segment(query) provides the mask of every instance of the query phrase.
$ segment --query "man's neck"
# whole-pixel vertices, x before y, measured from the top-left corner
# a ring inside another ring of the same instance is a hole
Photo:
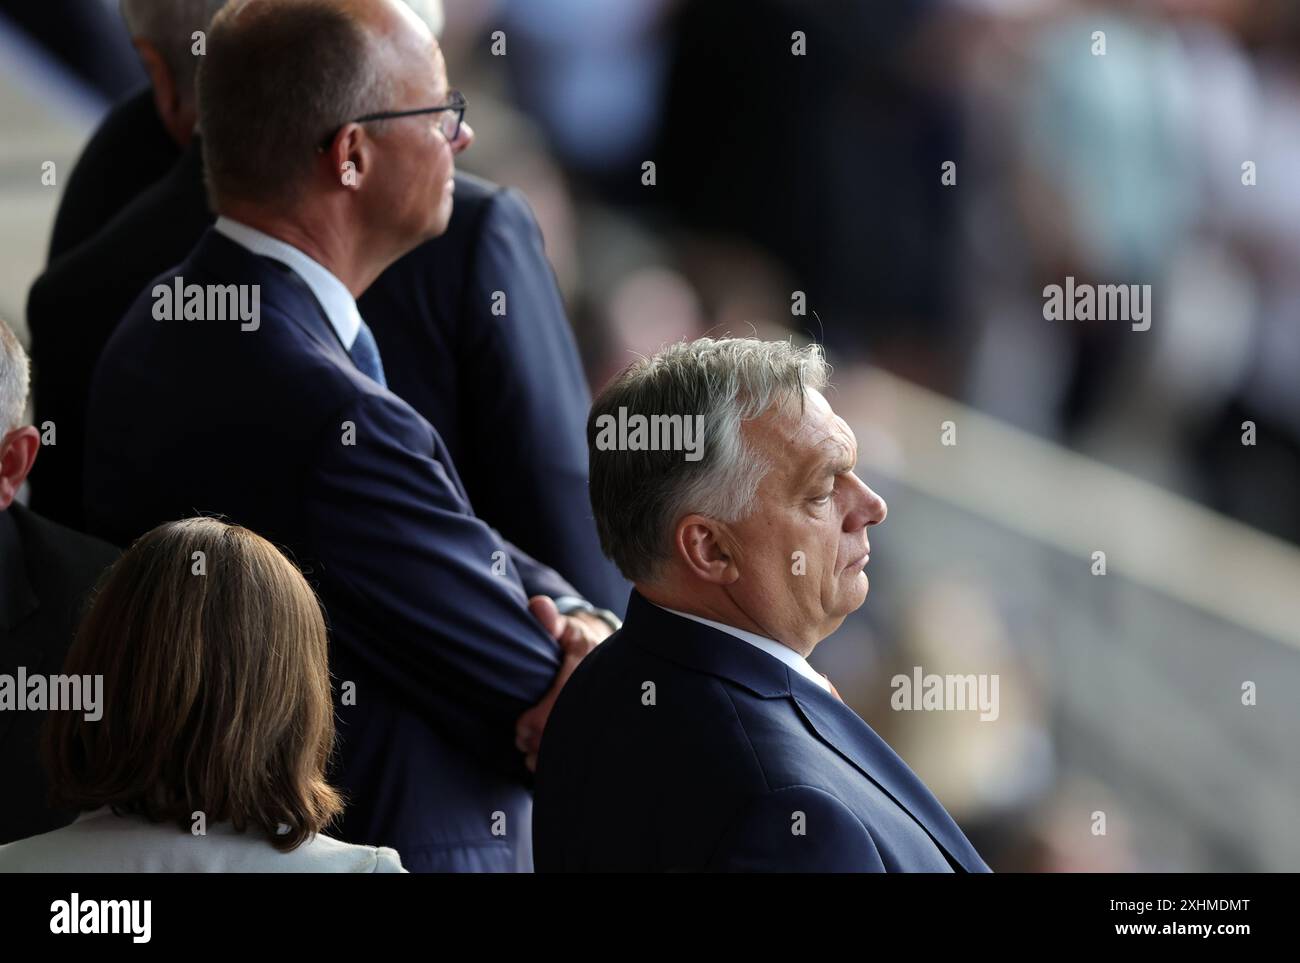
[[[635,587],[639,593],[649,601],[661,607],[692,615],[758,635],[785,645],[805,658],[810,656],[817,643],[806,644],[803,640],[788,638],[776,627],[763,624],[763,619],[750,614],[721,587],[711,587],[713,591],[697,592],[675,591],[669,587],[637,583]]]
[[[329,222],[304,223],[294,218],[271,213],[262,208],[244,204],[225,205],[220,214],[294,247],[320,264],[343,283],[354,298],[359,298],[387,266],[362,256],[366,246],[357,242],[355,235]]]

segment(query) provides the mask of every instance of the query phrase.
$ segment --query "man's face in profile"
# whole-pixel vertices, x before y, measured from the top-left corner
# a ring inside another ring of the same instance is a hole
[[[729,588],[739,604],[769,636],[789,644],[811,647],[839,627],[846,616],[862,604],[867,594],[868,526],[885,520],[886,503],[854,474],[858,448],[853,431],[833,411],[821,392],[808,391],[801,411],[797,400],[744,426],[747,440],[772,466],[760,485],[753,513],[743,521],[729,527],[738,543],[734,553],[741,577]]]
[[[440,130],[447,114],[434,113],[390,120],[374,138],[383,153],[383,176],[379,187],[385,196],[376,206],[386,218],[398,222],[401,235],[417,243],[442,234],[448,226],[454,202],[455,155],[470,146],[474,135],[468,123],[463,123],[453,143]],[[391,110],[417,109],[447,104],[451,90],[441,49],[426,25],[403,3],[393,3],[387,12],[395,22],[389,24],[388,70],[397,79]]]

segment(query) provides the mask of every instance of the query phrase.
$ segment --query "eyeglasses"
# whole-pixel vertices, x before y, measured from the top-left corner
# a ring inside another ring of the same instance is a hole
[[[449,92],[449,102],[443,106],[397,111],[387,111],[368,114],[347,123],[361,123],[437,113],[444,113],[443,117],[439,118],[438,128],[449,143],[453,143],[458,139],[468,101],[460,91],[454,89]],[[317,149],[322,152],[327,149],[342,128],[340,125],[334,132],[323,139]]]

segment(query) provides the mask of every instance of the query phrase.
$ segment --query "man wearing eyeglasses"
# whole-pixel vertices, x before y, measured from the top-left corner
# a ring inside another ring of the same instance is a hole
[[[446,228],[453,204],[455,157],[473,139],[431,31],[398,0],[250,0],[225,7],[213,22],[199,76],[198,110],[208,190],[218,220],[183,262],[146,287],[118,326],[97,368],[90,399],[86,481],[90,528],[122,544],[166,519],[216,512],[285,546],[315,584],[328,617],[340,739],[337,779],[350,802],[338,834],[396,848],[414,871],[515,870],[531,868],[529,776],[549,707],[577,662],[609,631],[606,622],[588,613],[559,614],[554,598],[575,592],[563,579],[508,543],[475,515],[452,459],[435,428],[386,386],[386,367],[356,299],[397,259]],[[256,293],[257,324],[226,314],[160,320],[155,289],[167,290],[179,277],[185,290]],[[199,574],[220,592],[220,565]]]
[[[621,612],[630,588],[600,551],[587,496],[586,414],[590,397],[571,328],[533,214],[522,194],[457,170],[452,215],[445,232],[419,245],[382,274],[357,302],[384,359],[387,385],[435,426],[479,515],[515,545],[562,573],[584,599]],[[85,529],[83,452],[90,381],[99,356],[121,317],[146,283],[184,258],[214,220],[204,188],[203,151],[194,93],[194,73],[202,56],[194,38],[203,33],[224,0],[121,0],[124,19],[151,77],[152,85],[114,108],[95,133],[65,184],[51,244],[51,264],[33,286],[27,306],[35,379],[36,422],[56,424],[58,444],[44,450],[32,480],[32,507],[72,528]],[[364,124],[372,132],[408,124],[441,125],[458,154],[472,143],[472,133],[456,131],[451,118],[464,119],[463,100],[448,91],[445,102],[410,104],[416,115]],[[437,35],[443,19],[439,0],[406,0]],[[577,595],[562,600],[563,610],[583,606]],[[398,105],[384,100],[381,113]]]

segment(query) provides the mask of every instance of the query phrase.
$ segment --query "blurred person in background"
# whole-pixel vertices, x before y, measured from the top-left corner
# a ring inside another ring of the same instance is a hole
[[[619,3],[593,4],[580,0],[550,0],[546,3],[506,2],[500,4],[498,19],[508,45],[503,61],[515,100],[544,133],[549,147],[584,190],[598,193],[619,204],[632,205],[645,196],[639,178],[641,162],[648,159],[662,120],[663,96],[669,62],[669,45],[665,22],[682,0],[623,0]]]
[[[323,834],[345,803],[325,777],[335,733],[325,626],[318,600],[299,571],[271,544],[250,531],[208,517],[164,524],[140,538],[109,572],[63,666],[64,674],[104,680],[98,720],[74,711],[49,712],[43,750],[55,802],[83,814],[69,826],[0,847],[0,872],[402,872],[399,855],[390,848],[346,844]]]
[[[963,336],[968,345],[964,395],[976,407],[1278,534],[1300,541],[1300,504],[1288,495],[1300,477],[1300,401],[1289,373],[1300,353],[1290,279],[1300,247],[1291,240],[1294,204],[1286,177],[1300,125],[1294,106],[1297,88],[1287,52],[1295,7],[1266,0],[1167,0],[1139,5],[1109,0],[1052,4],[1031,8],[984,0],[967,4],[982,11],[954,48],[972,146],[962,185],[963,251],[954,268],[970,308]],[[1123,320],[1045,321],[1042,291],[1069,278],[1081,284],[1150,284],[1154,306],[1150,331],[1133,332]],[[1257,444],[1242,445],[1247,420],[1257,428]],[[1104,35],[1105,54],[1097,53],[1097,31]]]
[[[99,576],[119,554],[112,546],[49,521],[28,510],[15,499],[41,449],[39,431],[25,421],[29,380],[29,360],[9,326],[0,320],[0,675],[16,680],[20,669],[32,677],[57,674],[74,637],[77,621]],[[48,805],[46,778],[38,759],[37,732],[45,711],[14,711],[13,705],[0,712],[0,772],[4,773],[3,801],[0,805],[0,844],[63,826],[75,815]]]
[[[1230,237],[1257,285],[1244,361],[1232,382],[1229,400],[1195,438],[1195,465],[1207,481],[1208,497],[1214,507],[1300,544],[1300,428],[1300,280],[1300,189],[1291,173],[1300,163],[1300,7],[1285,0],[1258,0],[1250,5],[1241,30],[1255,56],[1254,84],[1242,120],[1248,131],[1244,146],[1229,161],[1226,176],[1231,186],[1231,203],[1223,203]],[[1245,160],[1254,165],[1256,183],[1248,188],[1241,184]],[[1247,423],[1254,428],[1255,445],[1242,444]]]
[[[93,235],[122,208],[171,169],[193,137],[196,123],[195,78],[207,24],[227,0],[121,0],[121,17],[148,78],[148,85],[117,102],[99,124],[66,180],[51,238],[49,260],[53,261]]]
[[[951,97],[917,70],[918,51],[933,17],[947,5],[935,0],[902,0],[881,4],[832,0],[807,5],[789,0],[711,0],[677,5],[667,28],[671,39],[660,134],[647,158],[657,161],[657,185],[648,191],[649,202],[701,237],[742,240],[782,263],[794,281],[785,294],[786,319],[843,360],[864,355],[928,384],[943,384],[950,378],[944,352],[951,330],[952,279],[949,270],[956,223],[956,198],[938,188],[944,160],[961,161],[960,131]],[[801,318],[788,314],[793,290],[804,291],[809,309]],[[708,145],[709,162],[700,162],[701,145]]]
[[[11,23],[47,51],[81,83],[107,100],[115,100],[134,88],[140,81],[142,72],[132,55],[129,39],[113,16],[108,3],[101,0],[0,0],[0,29]]]
[[[121,13],[128,33],[147,74],[148,84],[115,105],[101,121],[73,167],[60,200],[50,243],[50,264],[29,293],[27,312],[35,374],[36,423],[54,425],[55,437],[32,478],[32,507],[72,528],[85,529],[83,489],[86,405],[95,364],[124,310],[149,280],[181,259],[210,220],[200,180],[181,203],[179,193],[186,180],[177,169],[182,158],[199,155],[195,78],[208,24],[227,0],[121,0]],[[169,198],[165,216],[147,217],[145,203],[131,203],[144,195]]]

